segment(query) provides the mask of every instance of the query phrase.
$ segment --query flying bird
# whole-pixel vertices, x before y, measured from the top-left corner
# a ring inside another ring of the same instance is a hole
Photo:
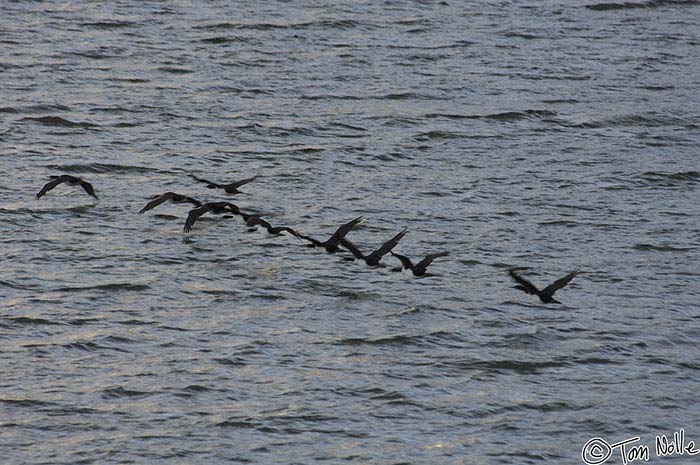
[[[519,284],[513,287],[529,294],[537,295],[543,303],[561,303],[553,298],[554,293],[568,284],[580,271],[574,271],[562,278],[555,281],[548,286],[541,290],[540,290],[528,280],[522,277],[513,269],[509,269],[508,273],[512,279]]]
[[[299,234],[296,236],[310,242],[309,247],[323,247],[329,253],[337,252],[339,249],[339,245],[352,228],[363,221],[363,217],[361,216],[341,225],[328,240],[322,242],[310,237]]]
[[[260,226],[267,230],[268,233],[272,235],[280,235],[284,232],[288,232],[293,236],[298,238],[299,234],[293,229],[285,226],[279,227],[273,227],[270,223],[263,219],[259,216],[255,215],[249,215],[241,212],[240,213],[244,220],[250,231],[257,230],[256,226]]]
[[[203,205],[202,202],[190,197],[172,192],[167,192],[160,195],[155,195],[152,200],[145,205],[139,212],[140,215],[154,208],[167,201],[175,203],[180,203],[187,202],[192,204],[196,207],[200,207]]]
[[[190,210],[184,226],[184,232],[189,233],[197,219],[206,213],[211,211],[216,214],[222,214],[228,212],[235,214],[240,214],[240,211],[237,206],[229,202],[213,202],[204,204],[201,206]]]
[[[49,177],[52,180],[45,184],[42,188],[36,195],[36,200],[38,200],[48,192],[57,186],[62,183],[66,183],[72,186],[80,185],[87,193],[96,199],[98,199],[93,187],[89,182],[77,177],[69,175],[62,175],[58,176],[54,175]]]
[[[378,267],[383,256],[390,252],[394,248],[407,232],[408,230],[404,229],[386,242],[379,248],[366,256],[351,242],[345,239],[341,240],[341,244],[351,252],[356,259],[365,261],[368,266],[373,267]]]
[[[391,254],[398,259],[399,259],[402,265],[401,267],[393,268],[392,271],[399,272],[409,268],[414,275],[419,277],[426,276],[426,269],[432,262],[436,258],[448,256],[450,252],[442,252],[431,254],[429,254],[419,262],[414,265],[408,257],[395,253],[392,250]]]
[[[227,184],[221,184],[217,183],[191,175],[196,181],[207,184],[207,188],[219,188],[224,189],[225,192],[229,194],[236,194],[241,193],[238,188],[253,181],[259,177],[255,176],[237,181]]]

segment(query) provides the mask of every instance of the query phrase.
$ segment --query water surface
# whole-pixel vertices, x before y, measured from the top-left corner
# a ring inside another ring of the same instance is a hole
[[[697,391],[700,283],[699,53],[700,7],[688,1],[606,2],[280,2],[16,2],[5,2],[0,21],[0,137],[4,177],[0,182],[2,264],[0,279],[0,449],[11,464],[398,463],[579,464],[582,444],[596,435],[612,442],[635,436],[650,447],[655,437],[684,427],[689,440],[700,440]],[[152,195],[172,190],[212,202],[228,198],[192,180],[190,174],[222,181],[261,175],[232,200],[243,209],[322,239],[347,220],[363,215],[366,222],[348,236],[364,250],[370,250],[406,226],[409,231],[397,250],[418,260],[425,253],[449,250],[452,256],[432,264],[433,277],[421,279],[366,267],[304,246],[296,240],[248,233],[238,219],[203,216],[190,237],[181,233],[188,205],[164,205],[140,217],[137,213]],[[564,304],[551,307],[514,289],[505,271],[515,265],[540,286],[577,269],[585,271],[556,296]],[[33,197],[50,175],[64,173],[92,181],[100,200],[63,185],[36,202]]]

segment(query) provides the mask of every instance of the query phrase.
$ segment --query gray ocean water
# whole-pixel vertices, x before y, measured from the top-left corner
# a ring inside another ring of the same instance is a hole
[[[653,437],[684,429],[686,438],[700,443],[700,160],[700,3],[689,1],[343,1],[252,2],[4,1],[0,13],[0,257],[0,450],[2,464],[459,464],[580,464],[582,445],[595,436],[611,443],[635,436],[652,449],[650,463],[695,463],[698,457],[656,458]],[[137,213],[152,195],[173,191],[209,201],[228,200],[271,221],[324,240],[340,224],[363,214],[365,221],[347,237],[369,251],[406,226],[408,233],[396,250],[415,259],[432,252],[449,251],[451,256],[434,260],[429,278],[366,268],[288,238],[249,233],[239,219],[205,214],[189,236],[181,231],[190,206],[165,204],[141,216]],[[510,266],[542,286],[578,268],[582,273],[556,295],[562,305],[548,305],[511,287]],[[35,193],[55,173],[82,177],[94,185],[100,201],[64,184],[35,202]],[[223,182],[260,175],[233,197],[194,181],[192,175]],[[617,451],[608,463],[622,463]]]

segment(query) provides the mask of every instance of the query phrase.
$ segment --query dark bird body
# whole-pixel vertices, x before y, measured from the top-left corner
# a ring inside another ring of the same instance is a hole
[[[226,193],[231,194],[236,194],[241,193],[238,188],[253,181],[259,177],[255,176],[227,184],[221,184],[217,183],[191,175],[197,181],[207,184],[207,187],[212,189],[219,188],[223,189]]]
[[[580,271],[574,271],[562,278],[555,281],[548,286],[541,290],[528,280],[520,276],[513,268],[508,271],[511,278],[519,284],[513,287],[529,294],[538,296],[543,303],[561,303],[553,298],[554,293],[568,284]]]
[[[432,262],[436,258],[448,256],[450,252],[442,252],[433,254],[429,254],[419,262],[415,266],[408,257],[391,252],[393,256],[400,260],[402,264],[402,267],[393,268],[392,271],[399,272],[405,269],[410,269],[415,276],[426,276],[426,269]]]
[[[366,256],[351,242],[345,239],[341,240],[341,244],[351,252],[356,259],[360,260],[364,260],[367,265],[371,267],[378,267],[383,256],[390,252],[394,248],[407,232],[408,230],[404,229],[382,245],[381,247]]]
[[[95,193],[93,186],[89,182],[77,177],[69,175],[61,175],[59,176],[50,176],[51,181],[45,184],[36,196],[36,200],[38,200],[48,192],[57,186],[62,183],[66,183],[72,186],[80,186],[90,195],[96,199],[98,198]]]
[[[187,233],[191,231],[194,224],[198,218],[208,212],[212,212],[216,214],[222,214],[228,212],[235,214],[240,214],[240,211],[237,206],[229,202],[213,202],[204,204],[201,206],[190,210],[184,226],[184,232]]]
[[[249,215],[244,213],[240,213],[249,229],[250,230],[255,230],[257,226],[263,227],[269,234],[274,235],[280,235],[284,232],[288,232],[295,237],[299,237],[298,233],[293,229],[289,227],[281,226],[283,227],[274,227],[268,222],[260,217],[256,215]]]
[[[159,195],[154,196],[152,200],[145,205],[139,212],[140,215],[154,208],[167,201],[175,203],[180,203],[187,202],[192,204],[196,207],[201,207],[203,204],[199,201],[190,197],[179,194],[172,192],[166,192],[165,194]]]
[[[296,236],[310,242],[309,247],[323,247],[329,253],[337,252],[339,250],[339,246],[341,242],[354,226],[362,222],[363,217],[361,216],[346,223],[339,227],[333,235],[326,241],[322,242],[310,237],[299,234]]]

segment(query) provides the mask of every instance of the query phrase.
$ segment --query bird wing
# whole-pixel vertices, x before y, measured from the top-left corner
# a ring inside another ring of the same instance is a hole
[[[528,294],[539,294],[539,291],[536,286],[526,279],[522,277],[513,269],[509,269],[509,274],[513,280],[514,280],[521,285],[516,287],[522,290]]]
[[[186,202],[193,204],[195,207],[199,207],[203,205],[203,203],[193,198],[187,196],[183,196],[183,201]]]
[[[191,231],[194,224],[200,216],[211,210],[211,204],[206,204],[202,206],[193,209],[189,212],[183,231],[188,234]]]
[[[392,250],[405,235],[408,231],[404,229],[389,240],[384,243],[380,248],[372,252],[366,259],[370,262],[378,262],[381,258]]]
[[[573,271],[564,277],[557,280],[552,283],[545,288],[541,292],[542,296],[548,297],[552,297],[556,291],[562,288],[568,284],[580,271]]]
[[[391,250],[391,254],[395,257],[400,260],[404,269],[409,269],[413,270],[414,266],[410,259],[407,257],[403,255],[395,253]]]
[[[299,233],[297,233],[297,237],[308,241],[315,247],[323,247],[323,243],[311,237],[303,235]]]
[[[341,239],[340,244],[344,246],[347,250],[349,250],[356,259],[363,259],[365,258],[361,251],[356,247],[353,243],[346,239]]]
[[[239,212],[239,214],[247,225],[249,219],[255,216],[254,214],[248,214],[244,212]]]
[[[290,227],[281,226],[281,227],[268,228],[268,232],[269,231],[273,234],[278,234],[283,231],[289,232],[291,235],[298,238],[300,236],[299,235],[295,230]]]
[[[441,253],[429,254],[414,267],[414,270],[419,273],[424,273],[427,268],[432,262],[435,259],[441,257],[448,256],[450,252],[439,252]]]
[[[157,197],[146,204],[139,212],[140,215],[152,209],[169,200],[173,198],[173,193],[167,192]]]
[[[90,195],[96,199],[98,199],[98,198],[91,183],[88,182],[81,179],[78,179],[79,185]]]
[[[340,242],[350,231],[353,227],[362,222],[363,218],[364,217],[360,216],[339,227],[333,235],[326,241],[326,245],[332,247],[336,247]]]
[[[69,180],[70,176],[63,175],[62,176],[52,177],[52,180],[45,184],[41,189],[36,195],[36,200],[40,199],[44,195],[58,185]]]
[[[234,214],[241,215],[241,212],[238,206],[234,204],[229,202],[225,202],[225,207],[228,207],[229,211]]]
[[[258,216],[251,216],[246,222],[248,226],[253,226],[258,225],[263,227],[268,230],[272,228],[271,224],[262,218]]]
[[[221,188],[225,186],[210,181],[202,178],[200,178],[194,175],[191,175],[193,179],[194,179],[199,182],[207,184],[207,187],[212,188]]]
[[[237,188],[249,183],[253,181],[259,177],[257,176],[252,176],[254,177],[247,178],[230,184],[228,187],[231,187],[237,189]]]

